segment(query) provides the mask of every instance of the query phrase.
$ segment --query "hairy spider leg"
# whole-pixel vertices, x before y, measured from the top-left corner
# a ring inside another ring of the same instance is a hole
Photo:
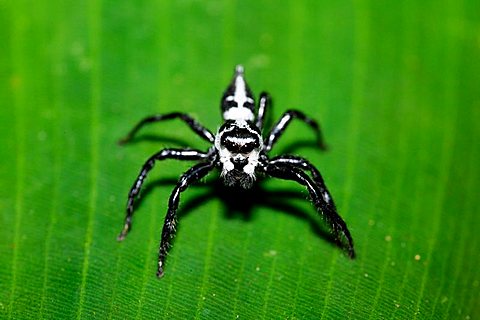
[[[129,193],[124,227],[117,239],[119,241],[123,240],[131,229],[132,219],[134,211],[134,201],[140,190],[149,172],[153,168],[156,161],[168,159],[187,160],[199,160],[208,158],[208,154],[198,150],[186,149],[164,149],[149,158],[144,164]]]
[[[195,133],[204,139],[212,143],[214,142],[215,138],[214,134],[190,116],[187,114],[179,112],[171,112],[173,113],[155,115],[147,117],[143,119],[138,123],[134,127],[126,136],[126,137],[120,140],[118,144],[123,144],[129,142],[140,129],[147,124],[160,121],[173,119],[178,118],[185,122]]]
[[[327,204],[331,206],[334,211],[336,208],[333,198],[328,190],[322,177],[318,169],[306,159],[298,156],[290,155],[281,155],[271,159],[270,163],[282,163],[289,164],[304,170],[308,170],[312,176],[314,181],[320,190],[323,199]]]
[[[161,237],[161,241],[159,249],[158,262],[157,277],[162,277],[164,272],[163,267],[168,250],[170,246],[171,239],[176,235],[177,211],[180,199],[180,194],[188,188],[188,186],[206,176],[215,166],[217,164],[216,157],[207,162],[200,163],[193,166],[182,175],[178,183],[170,195],[168,206],[168,210],[166,215]]]
[[[262,133],[264,124],[266,112],[271,105],[271,99],[270,95],[266,92],[262,92],[260,95],[259,101],[258,112],[256,121],[256,125],[260,130]]]
[[[317,210],[321,212],[323,216],[331,225],[334,235],[339,242],[343,244],[341,234],[347,241],[348,253],[351,258],[354,258],[355,254],[353,244],[353,240],[347,227],[346,224],[336,211],[324,201],[320,190],[317,186],[306,173],[300,170],[296,166],[285,163],[276,163],[268,162],[264,167],[265,173],[273,177],[274,177],[286,180],[293,180],[307,187],[312,200]]]
[[[273,146],[283,133],[293,119],[298,119],[309,125],[315,132],[317,137],[317,142],[320,148],[324,150],[326,149],[326,145],[323,139],[319,124],[315,120],[308,117],[302,112],[297,110],[289,110],[284,113],[280,119],[271,130],[264,142],[266,152],[270,151],[273,147]]]

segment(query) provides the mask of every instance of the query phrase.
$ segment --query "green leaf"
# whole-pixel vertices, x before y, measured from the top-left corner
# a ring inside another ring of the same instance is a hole
[[[0,318],[19,318],[260,319],[475,319],[480,317],[479,227],[480,95],[480,13],[478,1],[408,1],[398,2],[359,1],[88,1],[0,1],[0,221]],[[330,148],[325,154],[313,146],[313,133],[300,123],[293,123],[276,147],[273,154],[289,152],[305,156],[320,169],[353,236],[358,259],[352,260],[315,230],[325,228],[302,187],[287,181],[265,180],[253,194],[232,195],[217,183],[217,173],[183,193],[177,237],[166,263],[165,276],[159,280],[155,277],[156,255],[168,198],[175,181],[192,163],[168,161],[158,164],[148,179],[134,218],[132,233],[120,244],[115,239],[123,224],[127,193],[143,162],[160,148],[189,146],[204,149],[210,147],[179,122],[156,124],[143,131],[135,142],[120,148],[116,143],[142,116],[178,110],[189,113],[214,132],[221,123],[219,100],[236,64],[244,64],[248,82],[256,94],[267,89],[274,97],[273,122],[288,108],[297,108],[320,121]]]

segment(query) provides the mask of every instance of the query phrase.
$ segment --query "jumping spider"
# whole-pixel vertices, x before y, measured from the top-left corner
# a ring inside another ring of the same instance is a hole
[[[267,155],[292,120],[299,119],[311,127],[316,134],[319,147],[325,150],[325,146],[318,123],[298,110],[290,110],[285,113],[264,138],[262,136],[265,114],[271,104],[269,95],[264,92],[260,94],[258,111],[255,117],[255,100],[245,80],[243,66],[236,67],[233,79],[223,95],[221,103],[224,122],[215,135],[187,114],[177,112],[147,117],[139,122],[120,143],[128,142],[145,124],[178,118],[185,122],[194,132],[213,145],[205,152],[193,149],[164,149],[150,157],[143,166],[129,193],[124,227],[117,239],[122,242],[130,230],[134,208],[134,201],[140,190],[147,175],[157,161],[166,159],[189,160],[198,160],[199,162],[184,173],[171,194],[163,227],[159,252],[157,277],[164,275],[164,263],[171,240],[175,236],[177,222],[176,215],[181,193],[186,190],[188,186],[204,177],[217,166],[220,170],[224,184],[228,186],[240,186],[246,189],[251,188],[258,174],[295,181],[307,188],[314,205],[331,227],[336,240],[346,247],[350,257],[354,258],[353,240],[345,223],[338,214],[335,205],[319,171],[306,159],[291,155],[282,155],[270,159]]]

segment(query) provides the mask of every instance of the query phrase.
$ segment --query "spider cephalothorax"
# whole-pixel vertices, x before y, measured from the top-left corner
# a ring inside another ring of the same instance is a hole
[[[193,131],[213,145],[207,152],[190,149],[164,149],[150,157],[143,166],[130,191],[127,203],[127,211],[124,227],[117,240],[123,240],[130,230],[134,207],[134,201],[148,173],[153,167],[155,162],[163,159],[195,160],[200,161],[182,175],[169,200],[168,210],[162,232],[159,255],[157,276],[162,276],[165,258],[176,230],[176,215],[181,193],[191,184],[204,177],[216,167],[220,167],[222,180],[228,186],[240,186],[244,188],[250,188],[256,180],[256,175],[261,174],[286,180],[293,180],[306,187],[315,206],[331,227],[334,235],[339,242],[346,247],[350,256],[354,257],[353,241],[345,223],[337,213],[335,205],[319,171],[307,160],[298,156],[286,155],[269,158],[268,153],[289,124],[292,119],[298,119],[309,125],[316,132],[318,145],[324,149],[322,136],[317,122],[297,110],[290,110],[284,113],[282,117],[266,135],[262,136],[265,112],[270,105],[270,99],[268,93],[261,93],[257,112],[255,116],[255,100],[245,80],[243,66],[237,66],[232,81],[222,97],[221,106],[224,122],[215,135],[186,114],[178,112],[148,117],[139,122],[120,143],[128,142],[142,126],[148,123],[177,118],[183,120]]]
[[[216,136],[215,143],[215,147],[219,155],[219,160],[222,166],[221,175],[227,185],[232,186],[238,184],[245,188],[250,188],[255,180],[255,170],[259,162],[260,153],[263,147],[259,129],[250,121],[246,120],[228,120],[220,128]]]

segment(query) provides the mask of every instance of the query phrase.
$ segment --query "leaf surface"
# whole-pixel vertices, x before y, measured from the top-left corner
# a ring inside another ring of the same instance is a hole
[[[145,1],[33,2],[0,2],[0,37],[4,46],[0,53],[0,220],[0,316],[10,318],[266,319],[474,319],[479,317],[479,190],[480,48],[480,12],[476,1],[418,2],[385,3],[372,1]],[[291,124],[272,154],[292,153],[304,156],[319,168],[353,236],[358,257],[351,261],[318,230],[325,228],[302,187],[286,181],[264,180],[251,192],[236,194],[218,184],[218,172],[182,194],[178,232],[161,281],[155,277],[156,255],[168,198],[177,178],[192,164],[173,161],[159,162],[149,177],[136,210],[132,231],[122,244],[114,240],[122,226],[128,190],[146,158],[163,147],[209,148],[182,123],[173,121],[147,127],[133,143],[120,147],[116,143],[139,119],[150,114],[177,111],[188,112],[214,132],[222,122],[218,103],[236,64],[244,64],[249,85],[257,95],[267,89],[275,99],[269,122],[274,123],[286,109],[297,108],[319,120],[330,149],[324,153],[314,147],[312,132],[298,121]]]

